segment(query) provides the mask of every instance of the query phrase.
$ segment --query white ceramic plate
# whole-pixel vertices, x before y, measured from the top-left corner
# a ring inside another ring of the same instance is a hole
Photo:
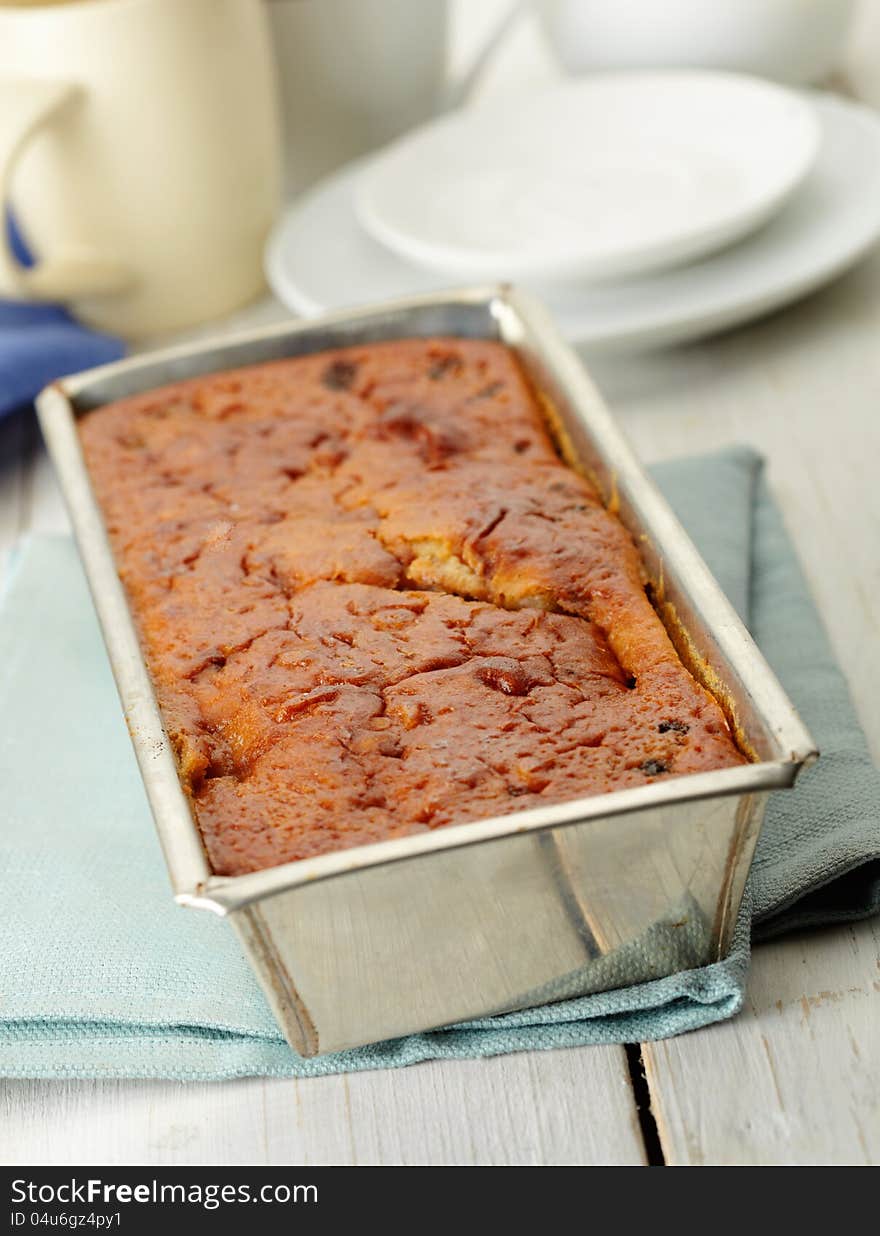
[[[794,200],[769,224],[736,246],[687,267],[646,278],[598,288],[565,290],[534,288],[548,304],[570,341],[593,348],[635,349],[698,338],[741,323],[782,306],[818,288],[854,264],[880,239],[880,118],[864,107],[822,94],[810,96],[823,133],[816,165]],[[327,180],[289,209],[272,234],[266,253],[266,274],[275,293],[292,311],[309,316],[333,309],[448,287],[451,281],[409,265],[366,236],[355,220],[352,197],[361,167],[355,164]]]
[[[818,132],[813,113],[799,95],[771,83],[740,75],[691,70],[652,72],[618,72],[565,81],[513,100],[476,105],[427,125],[386,148],[365,171],[355,190],[355,211],[364,229],[398,255],[455,279],[601,280],[654,271],[714,250],[747,233],[778,210],[807,174],[817,152]]]

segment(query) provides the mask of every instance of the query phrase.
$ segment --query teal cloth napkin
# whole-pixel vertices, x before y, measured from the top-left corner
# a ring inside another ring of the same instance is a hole
[[[656,1039],[732,1016],[743,1004],[751,939],[798,926],[866,916],[880,907],[880,781],[776,510],[765,488],[760,457],[741,449],[657,468],[657,477],[733,601],[743,613],[813,732],[824,755],[793,792],[773,796],[732,951],[726,961],[659,980],[306,1061],[286,1047],[228,925],[213,915],[175,907],[75,548],[64,538],[31,540],[22,547],[0,616],[0,865],[0,1075],[24,1077],[148,1077],[216,1079],[245,1075],[299,1076],[402,1065],[430,1058],[473,1057],[517,1050]]]

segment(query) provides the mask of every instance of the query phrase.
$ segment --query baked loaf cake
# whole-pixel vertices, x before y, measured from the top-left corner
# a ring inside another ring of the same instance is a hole
[[[498,343],[437,338],[382,343],[250,367],[175,384],[101,408],[81,420],[82,443],[178,762],[215,873],[233,875],[332,851],[563,800],[743,763],[718,703],[686,671],[645,593],[642,564],[632,538],[589,483],[559,458],[535,397],[511,352]]]

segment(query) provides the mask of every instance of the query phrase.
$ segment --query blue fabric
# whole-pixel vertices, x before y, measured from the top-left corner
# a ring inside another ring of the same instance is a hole
[[[0,299],[0,417],[30,403],[43,386],[59,377],[117,359],[124,354],[124,346],[120,340],[91,330],[77,323],[63,307],[50,304],[30,304]],[[7,232],[15,257],[26,266],[31,260],[21,236],[10,219],[6,219]]]
[[[430,1058],[472,1057],[518,1050],[651,1039],[675,1034],[734,1015],[743,1004],[751,938],[798,926],[864,916],[880,909],[880,777],[870,761],[856,717],[775,508],[766,491],[759,458],[745,449],[660,467],[656,473],[731,598],[742,611],[811,728],[824,754],[793,791],[773,796],[730,957],[720,963],[642,984],[306,1061],[286,1047],[228,925],[213,915],[177,908],[171,900],[160,852],[75,549],[66,538],[35,539],[23,546],[0,616],[0,708],[5,719],[0,745],[0,1075],[44,1077],[154,1077],[216,1079],[247,1075],[299,1076],[402,1065]]]

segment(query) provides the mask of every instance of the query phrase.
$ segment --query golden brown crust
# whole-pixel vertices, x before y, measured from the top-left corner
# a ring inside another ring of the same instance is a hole
[[[235,874],[351,846],[681,774],[743,763],[718,705],[685,671],[644,591],[639,555],[630,536],[585,480],[559,460],[535,399],[510,351],[492,342],[433,339],[374,344],[195,379],[107,406],[83,418],[81,439],[166,720],[215,872]]]

